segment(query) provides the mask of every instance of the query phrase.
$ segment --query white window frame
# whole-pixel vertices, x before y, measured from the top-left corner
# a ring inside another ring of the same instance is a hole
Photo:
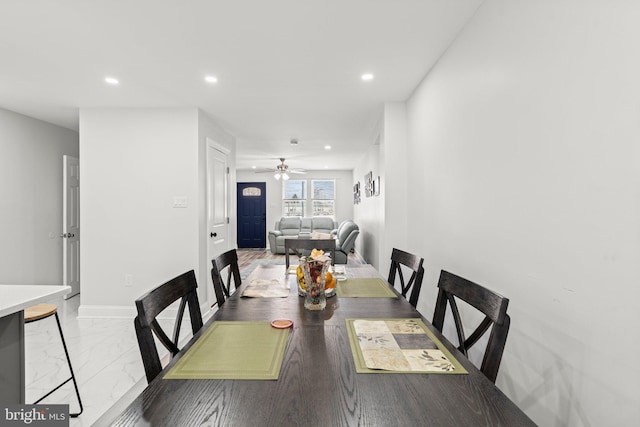
[[[311,212],[312,216],[325,216],[330,218],[335,219],[336,215],[336,179],[311,179],[310,204]],[[317,199],[316,196],[315,182],[331,182],[332,186],[333,198],[322,197]],[[333,214],[331,215],[314,215],[315,207],[315,202],[331,202]]]
[[[299,216],[297,215],[291,215],[287,210],[287,202],[292,201],[300,201],[302,205],[302,211],[300,217],[306,216],[308,192],[308,184],[306,179],[301,180],[292,180],[282,181],[282,212],[283,216]],[[302,190],[302,197],[298,198],[286,198],[286,187],[287,183],[292,183],[294,182],[304,182],[304,187]]]

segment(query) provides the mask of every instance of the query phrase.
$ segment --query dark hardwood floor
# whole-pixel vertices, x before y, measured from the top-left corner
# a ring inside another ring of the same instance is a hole
[[[284,255],[279,255],[273,254],[267,249],[237,249],[239,267],[241,270],[249,265],[253,262],[257,260],[281,260],[284,265],[284,261],[285,263]]]

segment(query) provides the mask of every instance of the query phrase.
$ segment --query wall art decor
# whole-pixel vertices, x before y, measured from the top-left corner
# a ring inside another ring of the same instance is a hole
[[[366,174],[364,179],[365,183],[365,196],[370,198],[373,194],[373,178],[372,171],[371,171],[367,174]]]

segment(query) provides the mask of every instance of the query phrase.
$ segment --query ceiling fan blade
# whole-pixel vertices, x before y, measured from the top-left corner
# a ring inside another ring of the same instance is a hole
[[[284,164],[285,160],[284,158],[280,158],[281,164],[277,165],[275,169],[265,169],[253,172],[256,173],[271,173],[275,175],[277,174],[306,174],[306,171],[302,169],[289,169],[288,165]]]

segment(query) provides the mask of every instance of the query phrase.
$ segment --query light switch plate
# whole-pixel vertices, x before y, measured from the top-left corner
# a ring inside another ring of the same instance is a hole
[[[180,197],[176,196],[174,197],[173,206],[175,208],[186,208],[187,206],[187,198],[185,197]]]

